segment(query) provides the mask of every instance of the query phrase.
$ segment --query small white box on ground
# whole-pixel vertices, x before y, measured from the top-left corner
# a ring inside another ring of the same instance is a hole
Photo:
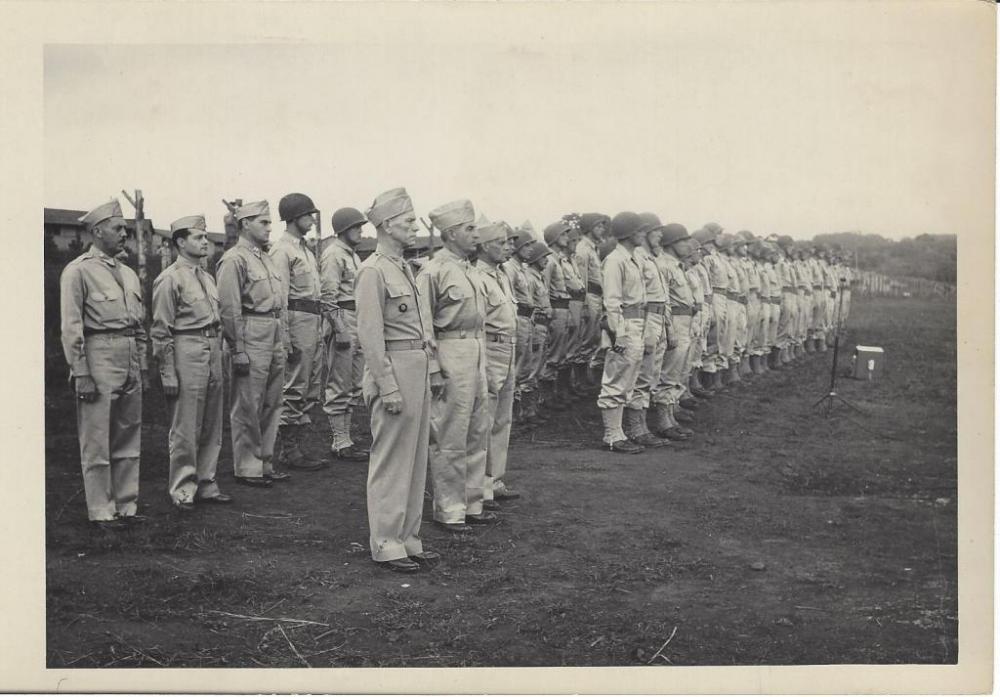
[[[884,365],[884,350],[880,347],[867,346],[857,345],[852,360],[852,377],[856,379],[871,381],[877,380],[881,375]]]

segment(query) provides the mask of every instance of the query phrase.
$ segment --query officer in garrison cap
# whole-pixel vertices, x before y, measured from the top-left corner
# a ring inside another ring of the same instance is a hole
[[[328,417],[332,433],[331,450],[338,459],[350,461],[367,461],[370,452],[354,444],[351,431],[352,413],[360,403],[364,359],[357,338],[355,280],[361,263],[356,251],[361,239],[362,229],[367,220],[361,212],[353,208],[341,208],[332,215],[332,226],[336,237],[324,250],[321,257],[322,295],[323,308],[333,329],[327,341],[327,380],[324,398],[324,411]]]
[[[230,390],[230,418],[234,469],[237,482],[248,486],[267,487],[274,481],[284,481],[290,476],[274,466],[274,452],[282,406],[282,391],[287,356],[291,353],[291,345],[284,329],[285,300],[281,273],[265,249],[270,236],[271,216],[267,201],[256,201],[241,206],[234,215],[240,236],[236,244],[224,253],[218,264],[217,279],[223,336],[230,355],[231,375]]]
[[[508,236],[511,240],[512,253],[509,259],[503,263],[503,268],[509,279],[516,303],[517,325],[517,340],[515,354],[515,385],[514,400],[518,408],[517,419],[528,419],[532,417],[529,407],[531,399],[528,395],[530,388],[528,383],[532,361],[532,342],[533,326],[532,317],[535,311],[533,291],[527,273],[527,259],[533,239],[529,231],[514,227]]]
[[[641,245],[645,234],[640,217],[635,212],[623,212],[616,215],[611,221],[611,233],[618,244],[605,256],[602,268],[603,299],[606,316],[605,329],[611,343],[605,355],[605,362],[601,391],[597,401],[604,425],[603,444],[612,451],[633,454],[644,451],[643,447],[627,439],[622,424],[624,408],[631,398],[641,366],[643,355],[645,289],[642,270],[634,255],[634,250]]]
[[[93,237],[91,248],[65,266],[60,280],[61,340],[77,399],[77,425],[88,518],[98,527],[116,529],[127,523],[143,520],[137,513],[139,478],[142,393],[148,385],[148,378],[142,292],[138,276],[118,258],[125,250],[126,226],[118,200],[110,200],[79,218]]]
[[[496,521],[496,514],[483,509],[489,427],[484,338],[485,290],[482,275],[469,263],[479,241],[472,204],[467,200],[459,200],[440,206],[429,213],[431,223],[440,231],[443,246],[416,276],[421,303],[432,321],[440,366],[448,384],[445,397],[432,405],[432,439],[430,449],[430,468],[433,485],[433,518],[438,525],[451,532],[467,532],[469,525]]]
[[[359,265],[355,287],[357,335],[365,359],[362,393],[370,414],[373,439],[367,483],[367,505],[372,560],[396,572],[414,572],[439,560],[440,554],[424,549],[419,535],[427,470],[432,395],[442,397],[445,383],[437,361],[430,319],[418,301],[418,288],[409,263],[403,259],[403,252],[414,244],[418,230],[412,202],[405,189],[397,188],[378,195],[365,215],[377,230],[378,242],[375,252]]]
[[[315,255],[305,242],[305,236],[315,225],[316,208],[309,196],[299,193],[285,195],[279,202],[279,216],[286,225],[285,231],[269,252],[280,277],[282,295],[286,300],[286,310],[282,316],[282,327],[288,346],[278,440],[279,462],[292,469],[315,470],[322,467],[322,463],[312,460],[300,449],[301,427],[312,423],[308,412],[308,399],[314,363],[321,358],[317,355],[320,327],[320,280]]]
[[[216,469],[222,442],[223,399],[222,339],[218,290],[210,274],[199,263],[210,252],[204,216],[187,216],[171,223],[172,243],[178,251],[177,259],[160,273],[153,285],[153,318],[150,335],[171,417],[169,440],[170,467],[168,481],[168,495],[180,511],[193,511],[196,502],[231,503],[231,498],[220,491],[216,479]]]
[[[488,223],[478,226],[479,249],[476,267],[483,277],[486,294],[485,317],[485,346],[489,432],[484,497],[484,508],[499,508],[497,501],[518,498],[518,494],[508,487],[505,481],[516,375],[517,305],[509,278],[500,266],[510,257],[514,238],[509,237],[503,223]]]
[[[586,292],[581,319],[580,342],[576,356],[572,358],[577,375],[576,383],[583,388],[596,387],[600,382],[594,379],[589,369],[599,346],[601,337],[600,320],[603,313],[601,275],[601,262],[598,249],[607,232],[608,218],[601,213],[585,213],[580,218],[580,229],[581,237],[574,250],[573,258],[578,274]]]

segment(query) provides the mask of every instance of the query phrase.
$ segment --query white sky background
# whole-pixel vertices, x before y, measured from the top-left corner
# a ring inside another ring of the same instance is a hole
[[[47,45],[44,74],[44,203],[50,207],[88,209],[124,189],[143,189],[147,214],[161,229],[182,215],[205,213],[211,230],[222,231],[223,198],[268,199],[276,216],[277,199],[292,190],[310,194],[323,212],[325,234],[334,208],[349,205],[364,210],[376,194],[395,186],[407,186],[420,214],[455,198],[470,198],[488,217],[518,224],[528,217],[538,230],[570,211],[650,210],[693,229],[712,219],[728,229],[805,236],[856,229],[892,237],[982,230],[992,199],[992,146],[992,46],[990,33],[970,34],[970,14],[949,3],[816,3],[722,5],[465,6],[461,31],[440,20],[442,9],[409,8],[407,22],[375,24],[366,7],[324,7],[341,36],[328,44],[267,35],[269,45]],[[578,22],[587,14],[601,13],[601,22]]]

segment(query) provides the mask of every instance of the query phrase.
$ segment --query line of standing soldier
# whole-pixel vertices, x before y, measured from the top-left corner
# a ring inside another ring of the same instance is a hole
[[[690,424],[699,401],[753,374],[784,367],[806,352],[823,351],[850,308],[851,271],[826,249],[793,243],[790,237],[760,239],[746,231],[730,236],[712,222],[691,234],[679,223],[664,224],[652,213],[570,215],[546,227],[540,239],[528,221],[518,228],[476,217],[471,201],[459,200],[430,211],[431,222],[440,230],[443,248],[416,273],[402,254],[417,239],[416,215],[406,189],[392,189],[377,197],[365,215],[346,207],[333,215],[336,237],[317,261],[303,239],[315,223],[316,210],[308,196],[290,193],[278,206],[287,231],[270,246],[271,215],[267,201],[248,203],[234,212],[241,238],[219,261],[216,283],[201,265],[209,249],[203,216],[184,217],[170,226],[179,257],[153,283],[152,349],[171,411],[169,494],[179,510],[191,510],[196,502],[229,503],[215,481],[222,434],[223,390],[228,378],[234,474],[238,483],[265,488],[290,477],[279,466],[313,470],[320,466],[298,447],[320,393],[333,435],[333,455],[348,460],[369,460],[369,453],[352,442],[351,414],[363,397],[369,411],[372,434],[367,493],[372,560],[395,571],[413,572],[437,562],[439,554],[423,548],[419,533],[428,467],[433,491],[433,521],[453,534],[496,521],[500,501],[519,497],[505,478],[512,421],[536,423],[581,395],[597,395],[607,449],[628,454],[691,438]],[[94,246],[67,266],[62,278],[62,339],[78,400],[78,422],[88,515],[98,525],[116,527],[137,518],[142,391],[148,384],[141,290],[137,277],[121,260],[126,227],[116,200],[81,217],[93,234]],[[366,220],[376,227],[379,246],[363,263],[354,252]],[[327,384],[318,390],[325,355]]]

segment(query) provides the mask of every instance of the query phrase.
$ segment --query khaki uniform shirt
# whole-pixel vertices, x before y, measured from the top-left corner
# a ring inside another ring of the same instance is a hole
[[[483,278],[472,266],[468,260],[453,253],[447,248],[442,248],[424,266],[416,278],[420,301],[432,321],[435,334],[439,332],[464,331],[473,336],[484,329],[485,291]]]
[[[626,321],[623,315],[623,308],[641,307],[646,301],[644,280],[642,269],[633,255],[619,242],[603,261],[602,271],[603,301],[609,328],[617,335],[621,335],[625,330]]]
[[[573,260],[583,286],[589,293],[593,290],[591,284],[596,284],[599,288],[602,283],[601,261],[595,244],[589,236],[584,236],[579,239],[573,255]]]
[[[269,251],[281,278],[282,289],[286,305],[289,300],[319,300],[321,296],[321,283],[315,255],[307,245],[304,239],[286,231],[279,240]],[[288,329],[288,313],[284,312],[282,318],[282,325],[285,336],[290,336]]]
[[[517,257],[512,257],[502,265],[510,283],[516,303],[530,307],[534,306],[534,300],[531,285],[528,278],[526,266]]]
[[[406,340],[423,342],[429,357],[431,374],[440,372],[430,317],[419,301],[420,290],[408,264],[402,257],[389,255],[379,248],[359,265],[355,293],[358,308],[357,317],[358,341],[365,359],[365,369],[370,371],[382,397],[400,391],[392,363],[387,354],[385,341]]]
[[[693,312],[695,304],[699,302],[689,282],[688,276],[679,259],[668,252],[665,251],[656,256],[656,263],[666,282],[669,296],[669,301],[671,308],[683,308]]]
[[[146,336],[144,325],[145,313],[140,282],[134,271],[124,263],[105,254],[93,245],[87,251],[69,263],[62,272],[60,282],[61,338],[65,357],[73,377],[91,376],[85,348],[85,335],[93,330],[135,329],[141,370],[147,369]],[[115,277],[116,270],[121,280]]]
[[[483,275],[486,292],[486,305],[485,328],[487,332],[512,336],[516,336],[517,324],[516,303],[510,281],[506,274],[499,266],[492,266],[483,260],[479,260],[475,268]]]
[[[177,380],[174,363],[174,332],[220,325],[219,296],[214,280],[198,263],[179,255],[176,261],[159,274],[153,285],[153,319],[150,331],[154,357],[158,360],[160,373],[164,381],[175,384]]]
[[[548,289],[543,276],[542,271],[533,265],[529,265],[526,270],[526,276],[528,280],[532,299],[531,304],[535,309],[537,313],[547,317],[551,317],[552,313]]]
[[[728,269],[720,252],[713,250],[703,258],[702,264],[708,273],[709,280],[714,292],[721,292],[725,293],[729,288],[730,281]]]
[[[567,300],[570,296],[567,290],[566,282],[560,258],[561,254],[558,250],[556,250],[549,256],[549,260],[542,272],[543,276],[550,300]]]
[[[574,298],[580,300],[584,300],[585,285],[581,279],[573,258],[569,255],[558,253],[554,256],[558,259],[563,275],[563,278],[566,290],[570,298]]]
[[[644,246],[635,247],[633,255],[642,272],[645,294],[645,302],[659,302],[666,303],[668,299],[667,288],[655,258]]]
[[[289,349],[284,317],[287,300],[283,295],[281,275],[270,255],[242,236],[235,245],[224,253],[219,262],[217,276],[220,315],[224,337],[234,353],[245,353],[245,338],[240,320],[245,310],[257,313],[278,312],[282,323],[282,340]]]
[[[698,264],[686,266],[682,264],[688,284],[695,302],[699,306],[704,304],[706,299],[702,273],[700,270],[701,264]]]
[[[355,250],[340,238],[336,238],[326,247],[321,256],[321,297],[324,312],[331,314],[340,310],[339,303],[343,301],[355,301],[355,282],[361,261]]]

